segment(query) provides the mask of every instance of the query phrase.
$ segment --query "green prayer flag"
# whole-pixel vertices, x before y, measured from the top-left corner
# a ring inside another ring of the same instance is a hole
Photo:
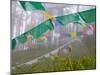
[[[45,10],[45,9],[41,2],[30,2],[34,8],[41,10]]]
[[[65,25],[72,22],[78,22],[80,20],[80,17],[87,23],[95,23],[96,22],[96,9],[95,8],[94,9],[89,9],[90,10],[82,11],[83,12],[73,13],[73,14],[69,14],[69,15],[58,16],[56,18],[61,21],[60,22],[62,22]],[[81,16],[79,17],[79,16]]]
[[[12,50],[16,48],[16,39],[12,39],[12,44],[11,42],[12,48],[11,46]]]
[[[53,30],[54,28],[52,22],[51,24],[51,20],[46,20],[46,21],[37,26],[33,28],[27,32],[26,33],[26,34],[30,34],[36,39],[42,36],[43,36],[44,33],[50,30]]]
[[[36,39],[44,35],[44,33],[50,30],[53,30],[54,28],[52,22],[51,24],[51,20],[46,20],[46,21],[42,23],[28,31],[22,34],[15,38],[21,43],[25,43],[27,41],[27,37],[28,35],[32,35],[34,39],[35,38]]]
[[[79,12],[79,14],[83,20],[87,23],[95,23],[96,21],[96,9],[95,8],[93,9],[88,10],[81,12]]]
[[[23,9],[26,10],[26,8],[25,3],[27,2],[23,1],[20,1],[20,3]]]
[[[82,32],[77,32],[77,36],[83,35],[82,34]]]
[[[27,36],[24,34],[20,35],[17,37],[17,39],[18,41],[23,44],[24,43],[27,41]]]
[[[20,43],[24,44],[27,40],[27,36],[30,35],[34,36],[32,37],[36,39],[42,36],[44,36],[44,32],[45,34],[46,32],[54,29],[54,27],[52,23],[51,24],[51,20],[46,20],[46,21],[42,23],[28,31],[18,36],[12,40],[12,48],[13,50],[16,46],[16,40],[14,39],[17,39]]]
[[[61,23],[65,25],[72,22],[76,22],[80,20],[78,15],[76,14],[70,14],[68,15],[61,16],[55,17],[59,20],[61,21],[59,22],[63,22]]]
[[[33,10],[31,9],[43,10],[45,11],[45,9],[41,2],[37,2],[27,1],[20,1],[20,3],[24,10]]]

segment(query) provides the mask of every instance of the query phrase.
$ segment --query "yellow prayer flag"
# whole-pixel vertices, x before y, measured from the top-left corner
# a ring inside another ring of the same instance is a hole
[[[70,32],[70,34],[72,38],[76,38],[77,34],[77,32]]]
[[[44,12],[43,15],[47,17],[49,18],[47,19],[54,19],[54,17]]]

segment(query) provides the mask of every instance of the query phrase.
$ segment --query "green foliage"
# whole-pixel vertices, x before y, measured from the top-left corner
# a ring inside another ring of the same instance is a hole
[[[75,59],[72,57],[71,56],[69,57],[61,58],[63,57],[56,55],[54,55],[49,58],[45,58],[41,63],[41,61],[37,63],[30,65],[25,65],[20,67],[16,67],[16,70],[12,72],[19,74],[17,73],[29,73],[44,72],[51,72],[56,71],[54,72],[59,71],[67,71],[78,70],[82,70],[95,69],[96,67],[96,57],[92,55],[93,56],[84,56],[77,59]]]

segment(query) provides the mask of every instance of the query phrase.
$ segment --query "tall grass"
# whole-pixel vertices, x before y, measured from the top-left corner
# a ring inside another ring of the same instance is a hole
[[[31,65],[25,65],[20,67],[16,67],[16,70],[13,71],[13,73],[18,73],[16,74],[23,73],[29,73],[44,72],[51,72],[62,71],[66,71],[81,70],[86,70],[95,69],[96,67],[96,56],[92,55],[79,57],[78,59],[74,59],[73,57],[69,56],[68,56],[64,58],[60,56],[55,54],[55,55],[52,56],[48,58],[43,59],[39,62]]]

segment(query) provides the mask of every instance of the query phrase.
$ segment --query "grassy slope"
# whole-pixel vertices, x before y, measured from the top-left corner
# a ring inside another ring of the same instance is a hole
[[[14,73],[18,73],[16,74],[25,73],[30,73],[45,72],[52,72],[61,71],[65,71],[80,70],[86,70],[95,69],[96,67],[96,57],[94,56],[83,56],[77,59],[74,59],[70,57],[64,58],[57,56],[53,56],[53,59],[49,58],[44,60],[44,61],[34,64],[30,65],[25,65],[21,67],[17,67],[15,71],[12,72]]]
[[[52,72],[61,71],[65,71],[80,70],[86,70],[95,69],[96,67],[96,59],[95,52],[96,54],[95,44],[95,40],[94,38],[90,36],[90,37],[84,39],[80,39],[83,41],[78,42],[80,41],[74,41],[76,42],[72,43],[71,44],[73,48],[72,52],[72,56],[70,57],[62,57],[55,54],[55,55],[49,58],[44,58],[40,59],[38,63],[30,65],[24,65],[20,67],[18,67],[14,70],[12,70],[12,73],[16,74],[14,73],[16,73],[20,74],[18,73],[30,73],[45,72]]]

